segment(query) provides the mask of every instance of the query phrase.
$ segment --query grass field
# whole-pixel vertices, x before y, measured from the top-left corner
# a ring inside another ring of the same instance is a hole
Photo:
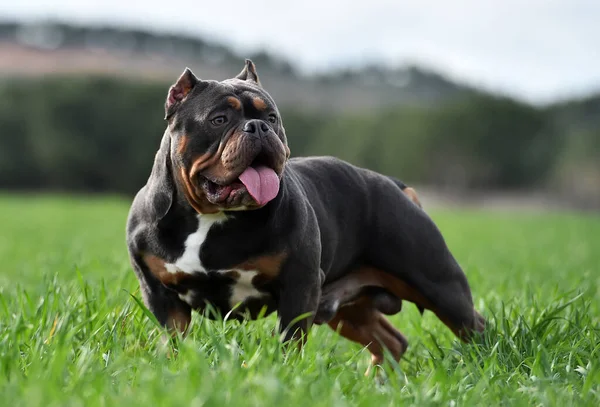
[[[600,406],[600,217],[559,214],[521,214],[448,211],[430,212],[469,277],[477,307],[490,321],[487,334],[478,344],[461,345],[444,325],[427,311],[422,318],[412,304],[405,304],[403,312],[391,319],[410,341],[408,352],[398,366],[387,365],[380,381],[363,376],[369,361],[368,351],[339,337],[325,326],[314,329],[304,350],[283,355],[274,335],[275,317],[252,323],[211,322],[194,315],[192,335],[180,343],[176,358],[161,347],[160,333],[132,296],[139,298],[136,281],[127,260],[124,230],[128,202],[111,199],[79,199],[1,196],[0,209],[0,405],[13,406],[390,406],[394,405],[487,406],[491,405],[564,406]]]

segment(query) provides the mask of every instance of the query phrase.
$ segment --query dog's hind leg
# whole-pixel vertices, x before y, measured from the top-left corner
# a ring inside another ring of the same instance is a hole
[[[381,286],[398,297],[414,303],[421,308],[430,310],[462,340],[467,342],[474,332],[482,332],[485,327],[485,320],[474,308],[471,291],[466,277],[451,255],[438,257],[439,253],[431,253],[412,262],[405,262],[406,258],[395,254],[388,253],[388,256],[382,255],[378,261],[378,267],[373,269],[371,273],[377,273]]]
[[[368,375],[372,367],[383,362],[385,349],[389,351],[394,360],[397,362],[401,359],[408,346],[408,342],[404,336],[395,328],[387,320],[384,315],[374,308],[371,298],[366,296],[362,296],[353,303],[339,308],[335,316],[327,323],[330,327],[344,337],[352,341],[360,344],[366,347],[372,355],[371,360],[371,365],[365,374]]]
[[[379,275],[374,275],[370,272],[371,268],[362,266],[355,269],[341,278],[333,282],[326,284],[323,288],[318,310],[315,319],[316,324],[328,323],[336,314],[341,307],[352,304],[360,298],[367,297],[371,299],[372,306],[383,314],[392,315],[401,311],[402,307],[402,299],[389,292],[382,284]]]
[[[319,308],[318,318],[320,323],[332,321],[335,317],[335,313],[350,305],[356,310],[357,305],[366,303],[360,301],[364,298],[370,298],[369,306],[380,312],[377,299],[383,293],[378,293],[374,296],[368,295],[369,291],[364,289],[380,288],[385,290],[386,301],[408,301],[413,303],[421,310],[426,309],[430,310],[459,337],[463,340],[467,339],[466,331],[434,303],[411,285],[384,271],[371,267],[361,267],[343,278],[329,285],[324,287],[323,296]],[[472,307],[467,305],[467,315],[474,312],[474,330],[479,331],[483,330],[484,320]],[[467,316],[466,320],[471,320]]]
[[[475,310],[470,287],[465,274],[452,254],[437,226],[426,212],[416,205],[402,190],[400,186],[390,180],[384,181],[372,180],[370,193],[378,198],[373,205],[369,222],[369,242],[365,252],[364,263],[369,265],[378,272],[383,272],[381,286],[398,297],[413,302],[422,307],[432,311],[459,337],[466,342],[473,333],[483,331],[485,322],[482,316]]]

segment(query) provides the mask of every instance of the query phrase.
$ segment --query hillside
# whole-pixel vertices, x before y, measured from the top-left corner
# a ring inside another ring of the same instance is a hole
[[[463,197],[482,190],[487,198],[492,190],[520,193],[542,193],[552,202],[568,202],[580,208],[600,208],[600,95],[540,107],[451,81],[441,74],[410,65],[391,69],[373,65],[353,70],[340,70],[321,75],[303,75],[289,62],[265,53],[238,55],[226,46],[199,38],[115,28],[80,27],[64,24],[21,25],[13,22],[0,24],[0,188],[27,190],[35,189],[132,193],[145,181],[156,143],[148,138],[161,136],[164,124],[162,108],[166,90],[187,65],[201,78],[222,79],[237,75],[247,56],[257,63],[261,79],[285,116],[286,130],[294,155],[331,154],[377,171],[399,176],[408,183],[450,192]]]
[[[328,110],[343,111],[369,110],[396,105],[415,105],[426,106],[453,99],[474,92],[470,88],[453,82],[436,73],[412,66],[391,69],[369,66],[352,71],[339,71],[317,76],[303,76],[295,70],[292,64],[265,53],[238,55],[224,45],[209,42],[200,38],[107,27],[83,27],[67,24],[50,22],[26,25],[13,22],[0,23],[0,77],[31,75],[38,76],[55,74],[104,74],[170,82],[188,65],[199,77],[221,80],[236,74],[240,71],[243,59],[249,56],[257,65],[264,84],[282,106],[293,105],[296,109],[316,111]]]
[[[558,124],[566,129],[570,131],[598,131],[600,128],[600,92],[599,93],[586,97],[553,104],[547,108],[556,118]]]

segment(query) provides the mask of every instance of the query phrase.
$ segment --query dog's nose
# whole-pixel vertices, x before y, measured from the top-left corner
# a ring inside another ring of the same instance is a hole
[[[256,131],[256,125],[254,121],[247,121],[244,126],[243,131],[249,133],[255,133]]]
[[[264,121],[255,119],[247,122],[245,124],[243,128],[243,131],[247,133],[253,134],[258,132],[259,128],[261,132],[265,133],[269,131],[269,127]]]

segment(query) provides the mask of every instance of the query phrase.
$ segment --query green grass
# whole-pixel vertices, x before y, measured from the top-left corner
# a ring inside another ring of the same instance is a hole
[[[195,315],[191,335],[179,344],[176,358],[161,345],[160,332],[131,296],[139,297],[138,286],[127,260],[124,227],[129,202],[107,199],[36,198],[31,196],[2,196],[0,202],[0,393],[4,406],[271,406],[362,406],[423,405],[462,406],[484,405],[563,406],[600,406],[600,218],[560,214],[511,214],[459,211],[431,213],[468,276],[478,309],[490,320],[488,332],[478,344],[462,345],[431,312],[421,317],[413,304],[406,304],[403,311],[391,320],[410,340],[409,350],[399,365],[387,365],[381,381],[362,376],[369,363],[368,352],[342,338],[324,326],[313,329],[304,351],[283,353],[275,334],[275,316],[254,323],[212,322]]]

